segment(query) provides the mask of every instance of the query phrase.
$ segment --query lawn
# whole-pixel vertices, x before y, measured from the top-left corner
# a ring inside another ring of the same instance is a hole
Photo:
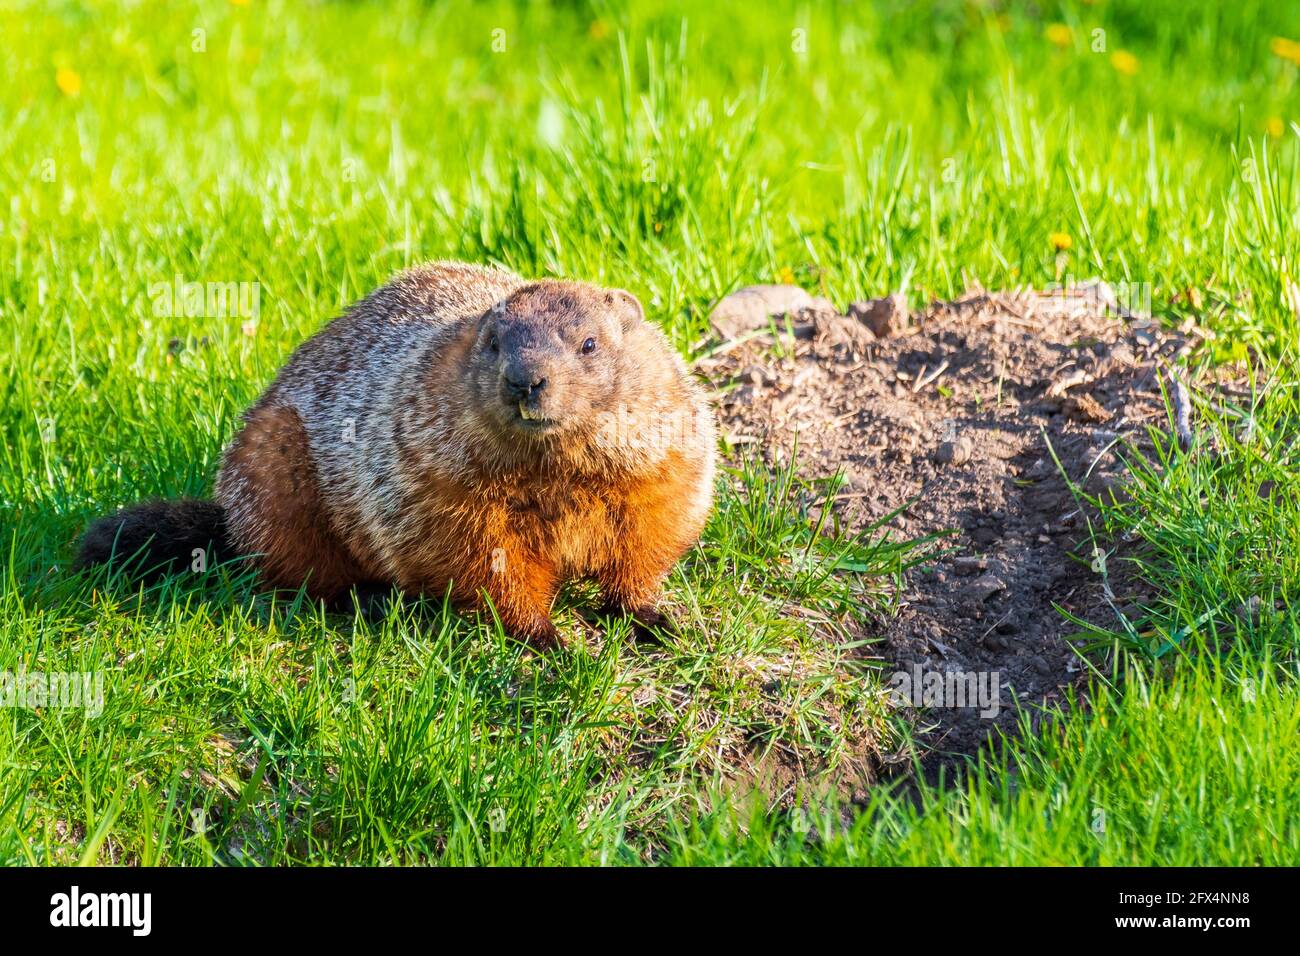
[[[90,673],[102,681],[102,708],[0,707],[0,863],[105,862],[188,864],[890,863],[1293,864],[1300,861],[1300,686],[1296,680],[1300,552],[1295,351],[1300,292],[1300,7],[1265,0],[1047,3],[700,4],[323,2],[76,3],[0,0],[0,431],[0,673]],[[935,784],[871,785],[850,813],[830,783],[907,752],[910,729],[890,708],[879,674],[846,636],[890,613],[902,571],[932,549],[873,530],[855,538],[829,533],[816,519],[831,484],[730,451],[711,525],[668,584],[685,627],[662,648],[633,644],[621,624],[564,652],[534,657],[498,631],[428,602],[374,622],[260,594],[248,576],[222,566],[146,588],[68,570],[76,536],[90,518],[140,498],[206,494],[239,416],[298,342],[398,269],[437,257],[498,263],[530,276],[572,276],[633,290],[688,359],[708,348],[708,310],[727,291],[753,282],[792,281],[838,304],[901,290],[915,307],[962,292],[1097,277],[1145,291],[1153,313],[1174,326],[1190,316],[1215,332],[1211,359],[1248,363],[1268,388],[1200,413],[1200,448],[1132,462],[1130,495],[1105,507],[1095,530],[1125,548],[1156,594],[1139,633],[1097,634],[1092,688],[1005,752]],[[752,778],[775,757],[802,782],[799,794],[755,795]]]

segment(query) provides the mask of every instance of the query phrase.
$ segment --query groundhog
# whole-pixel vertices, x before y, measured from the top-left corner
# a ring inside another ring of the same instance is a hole
[[[570,281],[527,281],[505,270],[439,261],[412,269],[360,301],[299,347],[252,408],[223,456],[212,501],[145,502],[91,524],[81,544],[80,566],[127,560],[138,574],[165,572],[210,546],[218,557],[247,556],[270,587],[304,588],[312,597],[335,603],[369,589],[451,598],[461,608],[495,610],[507,632],[540,648],[558,643],[551,607],[564,582],[593,577],[602,590],[606,610],[655,624],[659,589],[669,570],[700,533],[713,503],[715,439],[708,403],[675,351],[629,292]]]

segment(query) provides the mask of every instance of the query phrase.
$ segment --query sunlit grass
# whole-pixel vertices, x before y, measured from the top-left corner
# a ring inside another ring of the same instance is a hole
[[[880,789],[847,832],[750,799],[734,801],[737,771],[774,754],[812,777],[868,761],[903,739],[855,632],[889,610],[899,573],[922,552],[878,535],[816,537],[828,488],[733,457],[705,540],[675,570],[668,593],[686,628],[660,647],[635,645],[619,621],[603,641],[579,620],[582,593],[567,594],[559,615],[578,640],[571,654],[533,659],[490,626],[448,614],[434,599],[375,623],[324,615],[305,601],[259,595],[234,567],[136,592],[118,582],[67,574],[72,540],[88,518],[140,497],[207,494],[223,442],[290,350],[329,317],[406,264],[456,256],[631,288],[686,355],[704,343],[709,305],[736,285],[789,278],[838,302],[901,290],[916,304],[964,291],[1096,276],[1137,287],[1171,323],[1190,315],[1215,330],[1218,357],[1288,357],[1297,333],[1292,297],[1299,258],[1297,64],[1277,38],[1300,42],[1300,13],[1283,3],[794,4],[755,11],[668,2],[547,4],[211,3],[9,3],[0,8],[0,432],[0,670],[103,671],[104,713],[0,708],[0,860],[170,863],[407,862],[1294,862],[1294,683],[1297,501],[1292,446],[1300,411],[1285,380],[1261,403],[1225,397],[1195,457],[1134,461],[1135,491],[1097,529],[1136,545],[1130,556],[1161,597],[1098,643],[1132,653],[1116,681],[1105,655],[1092,710],[1071,711],[1007,767],[984,767],[954,792],[923,791],[920,807]],[[256,284],[256,314],[158,307],[162,290],[178,282]]]

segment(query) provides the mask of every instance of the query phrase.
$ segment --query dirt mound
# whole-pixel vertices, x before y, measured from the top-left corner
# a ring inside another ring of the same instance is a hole
[[[700,366],[720,388],[723,428],[739,443],[758,442],[766,459],[789,454],[797,439],[800,468],[807,475],[847,474],[834,505],[849,528],[862,528],[907,505],[886,527],[905,538],[953,531],[942,543],[947,553],[909,573],[900,614],[877,625],[886,676],[896,674],[897,701],[924,706],[920,740],[939,755],[972,753],[995,728],[1014,728],[1016,706],[1048,702],[1079,681],[1083,669],[1068,639],[1077,629],[1057,608],[1109,627],[1117,624],[1089,538],[1086,518],[1058,467],[1093,494],[1117,485],[1124,442],[1145,446],[1149,427],[1170,431],[1164,396],[1169,365],[1191,349],[1194,335],[1163,331],[1153,322],[1118,317],[1097,294],[976,294],[932,308],[914,325],[891,324],[880,337],[867,324],[872,308],[855,308],[848,317],[809,309],[792,318],[785,335],[762,334],[727,343]],[[1110,586],[1125,595],[1111,568]]]

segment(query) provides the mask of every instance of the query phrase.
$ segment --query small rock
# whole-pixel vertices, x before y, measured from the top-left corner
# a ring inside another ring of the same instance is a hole
[[[953,441],[945,441],[938,446],[934,454],[935,461],[941,464],[947,464],[962,465],[971,459],[972,449],[970,441],[963,437]]]
[[[822,311],[835,311],[826,299],[815,298],[797,285],[749,285],[732,293],[718,302],[710,316],[710,321],[715,331],[725,342],[766,326],[771,317],[797,314],[805,310]]]
[[[1129,346],[1123,343],[1116,343],[1110,350],[1110,359],[1113,363],[1122,367],[1128,367],[1133,365],[1136,361],[1133,351]]]
[[[1149,348],[1154,346],[1158,340],[1157,332],[1150,326],[1141,326],[1135,325],[1132,330],[1132,338],[1141,346]]]
[[[833,348],[839,345],[852,352],[862,352],[874,339],[869,330],[851,317],[841,316],[832,312],[816,312],[813,319],[814,338],[820,346]]]
[[[904,297],[899,292],[886,297],[853,303],[849,305],[848,314],[866,325],[877,338],[884,338],[897,333],[910,324],[910,314]]]
[[[953,560],[953,570],[956,575],[963,576],[970,576],[988,569],[988,558],[981,556],[959,556]]]
[[[982,602],[986,601],[993,595],[1006,589],[1006,584],[996,576],[989,574],[985,574],[973,580],[966,590],[968,595],[974,600]]]

